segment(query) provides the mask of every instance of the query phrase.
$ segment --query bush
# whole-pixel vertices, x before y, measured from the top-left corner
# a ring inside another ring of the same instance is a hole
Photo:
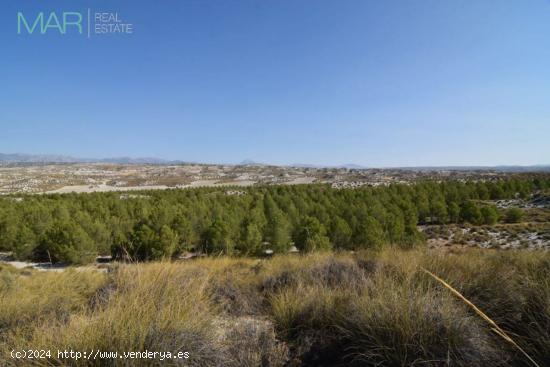
[[[519,223],[523,218],[524,214],[522,210],[518,208],[511,208],[506,211],[505,216],[505,222],[508,223]]]
[[[483,223],[488,225],[492,225],[497,223],[499,218],[498,212],[495,207],[491,206],[485,206],[481,208],[480,212],[483,219]]]

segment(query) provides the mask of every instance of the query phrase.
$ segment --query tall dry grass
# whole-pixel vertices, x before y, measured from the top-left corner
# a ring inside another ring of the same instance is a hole
[[[0,365],[16,365],[7,352],[13,348],[58,349],[120,351],[189,351],[190,360],[154,361],[105,360],[92,362],[60,360],[35,361],[35,365],[145,365],[241,366],[324,365],[389,366],[527,366],[530,362],[510,344],[505,342],[467,305],[420,269],[425,268],[444,279],[489,316],[541,366],[550,365],[550,254],[541,252],[504,252],[470,251],[447,253],[388,249],[378,253],[340,254],[325,253],[302,256],[281,256],[269,260],[212,258],[182,263],[165,262],[121,265],[108,274],[70,271],[51,274],[0,268]]]

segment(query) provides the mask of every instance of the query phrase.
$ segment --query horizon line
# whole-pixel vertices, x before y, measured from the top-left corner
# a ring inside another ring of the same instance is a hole
[[[266,166],[279,167],[312,168],[318,169],[329,168],[365,169],[447,169],[451,170],[455,169],[477,169],[520,168],[543,168],[550,167],[550,163],[518,164],[453,164],[431,165],[404,165],[372,166],[353,163],[333,164],[289,163],[282,164],[259,162],[249,159],[245,159],[240,162],[210,162],[175,159],[169,159],[152,156],[117,156],[98,158],[83,157],[61,154],[42,154],[20,153],[0,153],[0,163],[39,163],[62,164],[91,164],[96,163],[101,164],[149,164],[158,165],[181,164],[212,165],[249,166]],[[4,157],[13,156],[11,160]],[[18,161],[17,156],[20,156]]]

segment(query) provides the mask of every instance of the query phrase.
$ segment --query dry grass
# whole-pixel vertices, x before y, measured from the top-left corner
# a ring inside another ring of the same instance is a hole
[[[455,290],[482,310],[541,366],[550,364],[550,254],[531,252],[462,251],[458,253],[425,252],[419,250],[406,252],[390,249],[379,253],[341,254],[321,254],[276,257],[270,260],[211,258],[182,263],[165,262],[120,266],[112,273],[83,272],[45,273],[14,270],[0,266],[0,365],[15,365],[7,352],[14,348],[58,349],[120,351],[188,351],[192,357],[188,360],[163,361],[163,365],[226,366],[339,365],[375,366],[527,366],[529,361],[509,343],[505,342],[463,302],[420,269],[428,269],[453,286]],[[35,361],[35,365],[89,365],[94,363],[79,361],[53,360]],[[95,365],[126,365],[120,360],[96,361]],[[160,365],[159,361],[134,361],[127,365]]]
[[[539,367],[538,363],[536,363],[532,357],[519,345],[501,328],[489,317],[475,305],[449,284],[442,279],[437,276],[426,269],[422,268],[422,270],[432,277],[448,289],[460,299],[467,305],[471,308],[483,319],[491,326],[493,331],[503,338],[506,341],[512,345],[522,353],[534,366]]]

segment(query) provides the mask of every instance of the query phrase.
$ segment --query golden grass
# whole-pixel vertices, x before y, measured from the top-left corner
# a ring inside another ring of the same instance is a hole
[[[488,316],[475,305],[449,284],[442,279],[437,276],[424,268],[420,268],[448,289],[459,298],[466,304],[475,311],[476,315],[477,314],[491,325],[493,331],[515,347],[517,349],[535,366],[539,367],[535,360],[520,346],[501,328]]]
[[[91,271],[81,272],[46,273],[0,267],[0,365],[15,365],[7,353],[14,348],[60,349],[118,351],[190,351],[191,357],[187,364],[198,366],[267,366],[328,364],[401,366],[411,364],[473,366],[521,365],[525,359],[513,350],[519,344],[535,365],[548,365],[550,357],[550,254],[529,252],[464,251],[452,253],[387,249],[381,252],[315,254],[300,256],[277,256],[270,260],[222,258],[209,258],[180,263],[163,262],[120,265],[108,274]],[[34,365],[105,365],[109,361],[83,362],[52,359],[48,361],[34,361]],[[429,269],[432,275],[438,274],[436,284],[422,269]],[[484,319],[486,323],[471,313],[472,308]],[[496,337],[506,337],[510,348]],[[150,365],[151,361],[133,362],[138,365]],[[110,361],[110,365],[125,365],[121,362]]]

